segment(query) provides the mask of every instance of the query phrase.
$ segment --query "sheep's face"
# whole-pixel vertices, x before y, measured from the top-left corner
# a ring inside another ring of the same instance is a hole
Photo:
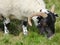
[[[55,25],[56,17],[58,17],[58,15],[51,11],[45,10],[46,9],[41,9],[40,12],[42,12],[48,15],[47,17],[43,18],[42,16],[38,16],[37,20],[38,18],[38,23],[37,27],[40,31],[40,34],[46,34],[47,32],[47,38],[51,37],[55,32]]]
[[[37,27],[40,31],[40,34],[44,34],[47,32],[48,33],[49,33],[47,36],[48,38],[54,34],[55,32],[55,26],[56,16],[58,16],[58,15],[51,12],[52,11],[46,11],[49,13],[44,12],[48,15],[46,18],[41,17],[40,15],[40,17],[38,16],[37,20],[38,18],[38,23]],[[44,33],[44,32],[45,32],[45,33]]]

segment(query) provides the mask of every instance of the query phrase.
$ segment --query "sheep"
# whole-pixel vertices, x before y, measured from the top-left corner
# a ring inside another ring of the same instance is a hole
[[[3,23],[4,25],[4,30],[5,34],[9,33],[9,32],[6,25],[10,23],[10,18],[14,19],[23,20],[23,25],[22,26],[24,36],[26,33],[27,35],[28,30],[27,32],[27,26],[26,28],[27,24],[27,20],[29,16],[30,17],[33,13],[40,12],[41,9],[45,9],[45,4],[43,0],[0,0],[0,14],[2,14],[2,16],[4,19]],[[33,18],[31,19],[34,20],[35,24],[36,24],[36,20],[35,19],[38,17],[36,16]]]
[[[57,17],[59,16],[55,13],[54,12],[55,5],[52,6],[50,11],[48,10],[43,11],[45,10],[41,10],[41,11],[42,12],[37,13],[35,15],[35,13],[28,18],[28,22],[30,26],[32,26],[31,19],[33,16],[38,16],[38,25],[37,26],[40,31],[40,33],[46,36],[46,32],[47,34],[47,38],[50,39],[52,38],[55,33],[55,27],[56,17]],[[42,16],[42,13],[40,13],[43,12],[44,12]],[[44,17],[44,15],[45,15],[45,16]]]

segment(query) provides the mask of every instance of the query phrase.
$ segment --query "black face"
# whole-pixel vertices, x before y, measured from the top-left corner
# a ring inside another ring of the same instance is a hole
[[[53,12],[47,11],[50,13],[46,14],[49,16],[45,19],[47,19],[47,23],[55,23],[56,19],[56,14],[52,13]]]
[[[38,21],[38,26],[37,26],[40,31],[40,33],[48,32],[47,36],[49,37],[53,35],[52,34],[56,33],[55,32],[55,25],[56,17],[58,17],[58,15],[53,13],[49,11],[48,12],[50,13],[46,14],[49,16],[45,18],[40,17],[36,18],[40,21]]]

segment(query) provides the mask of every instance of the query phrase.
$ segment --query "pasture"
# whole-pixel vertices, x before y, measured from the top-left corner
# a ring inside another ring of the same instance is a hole
[[[55,32],[56,32],[54,37],[50,40],[49,40],[45,37],[39,34],[39,30],[33,25],[31,28],[28,24],[28,30],[29,32],[27,36],[24,36],[22,32],[21,25],[19,20],[11,20],[11,24],[10,22],[8,29],[9,27],[10,34],[4,34],[2,30],[3,30],[3,25],[1,19],[0,22],[0,45],[60,45],[60,0],[44,0],[46,4],[46,8],[50,9],[51,5],[55,4],[55,12],[58,14],[59,18],[58,16],[55,24],[55,30],[56,28]]]

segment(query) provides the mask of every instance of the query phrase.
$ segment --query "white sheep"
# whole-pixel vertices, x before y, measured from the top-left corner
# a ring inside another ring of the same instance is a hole
[[[5,18],[4,21],[4,30],[5,34],[9,32],[6,26],[6,24],[10,23],[10,21],[9,16],[11,19],[11,15],[14,19],[15,18],[19,20],[24,20],[25,22],[24,21],[22,26],[23,30],[23,33],[26,34],[27,34],[27,32],[26,21],[25,21],[28,17],[34,13],[39,12],[40,12],[41,9],[45,9],[45,4],[43,0],[0,0],[0,15],[1,13],[4,18]],[[37,16],[36,16],[32,18],[34,20],[35,24],[36,25],[37,18],[36,20]]]

